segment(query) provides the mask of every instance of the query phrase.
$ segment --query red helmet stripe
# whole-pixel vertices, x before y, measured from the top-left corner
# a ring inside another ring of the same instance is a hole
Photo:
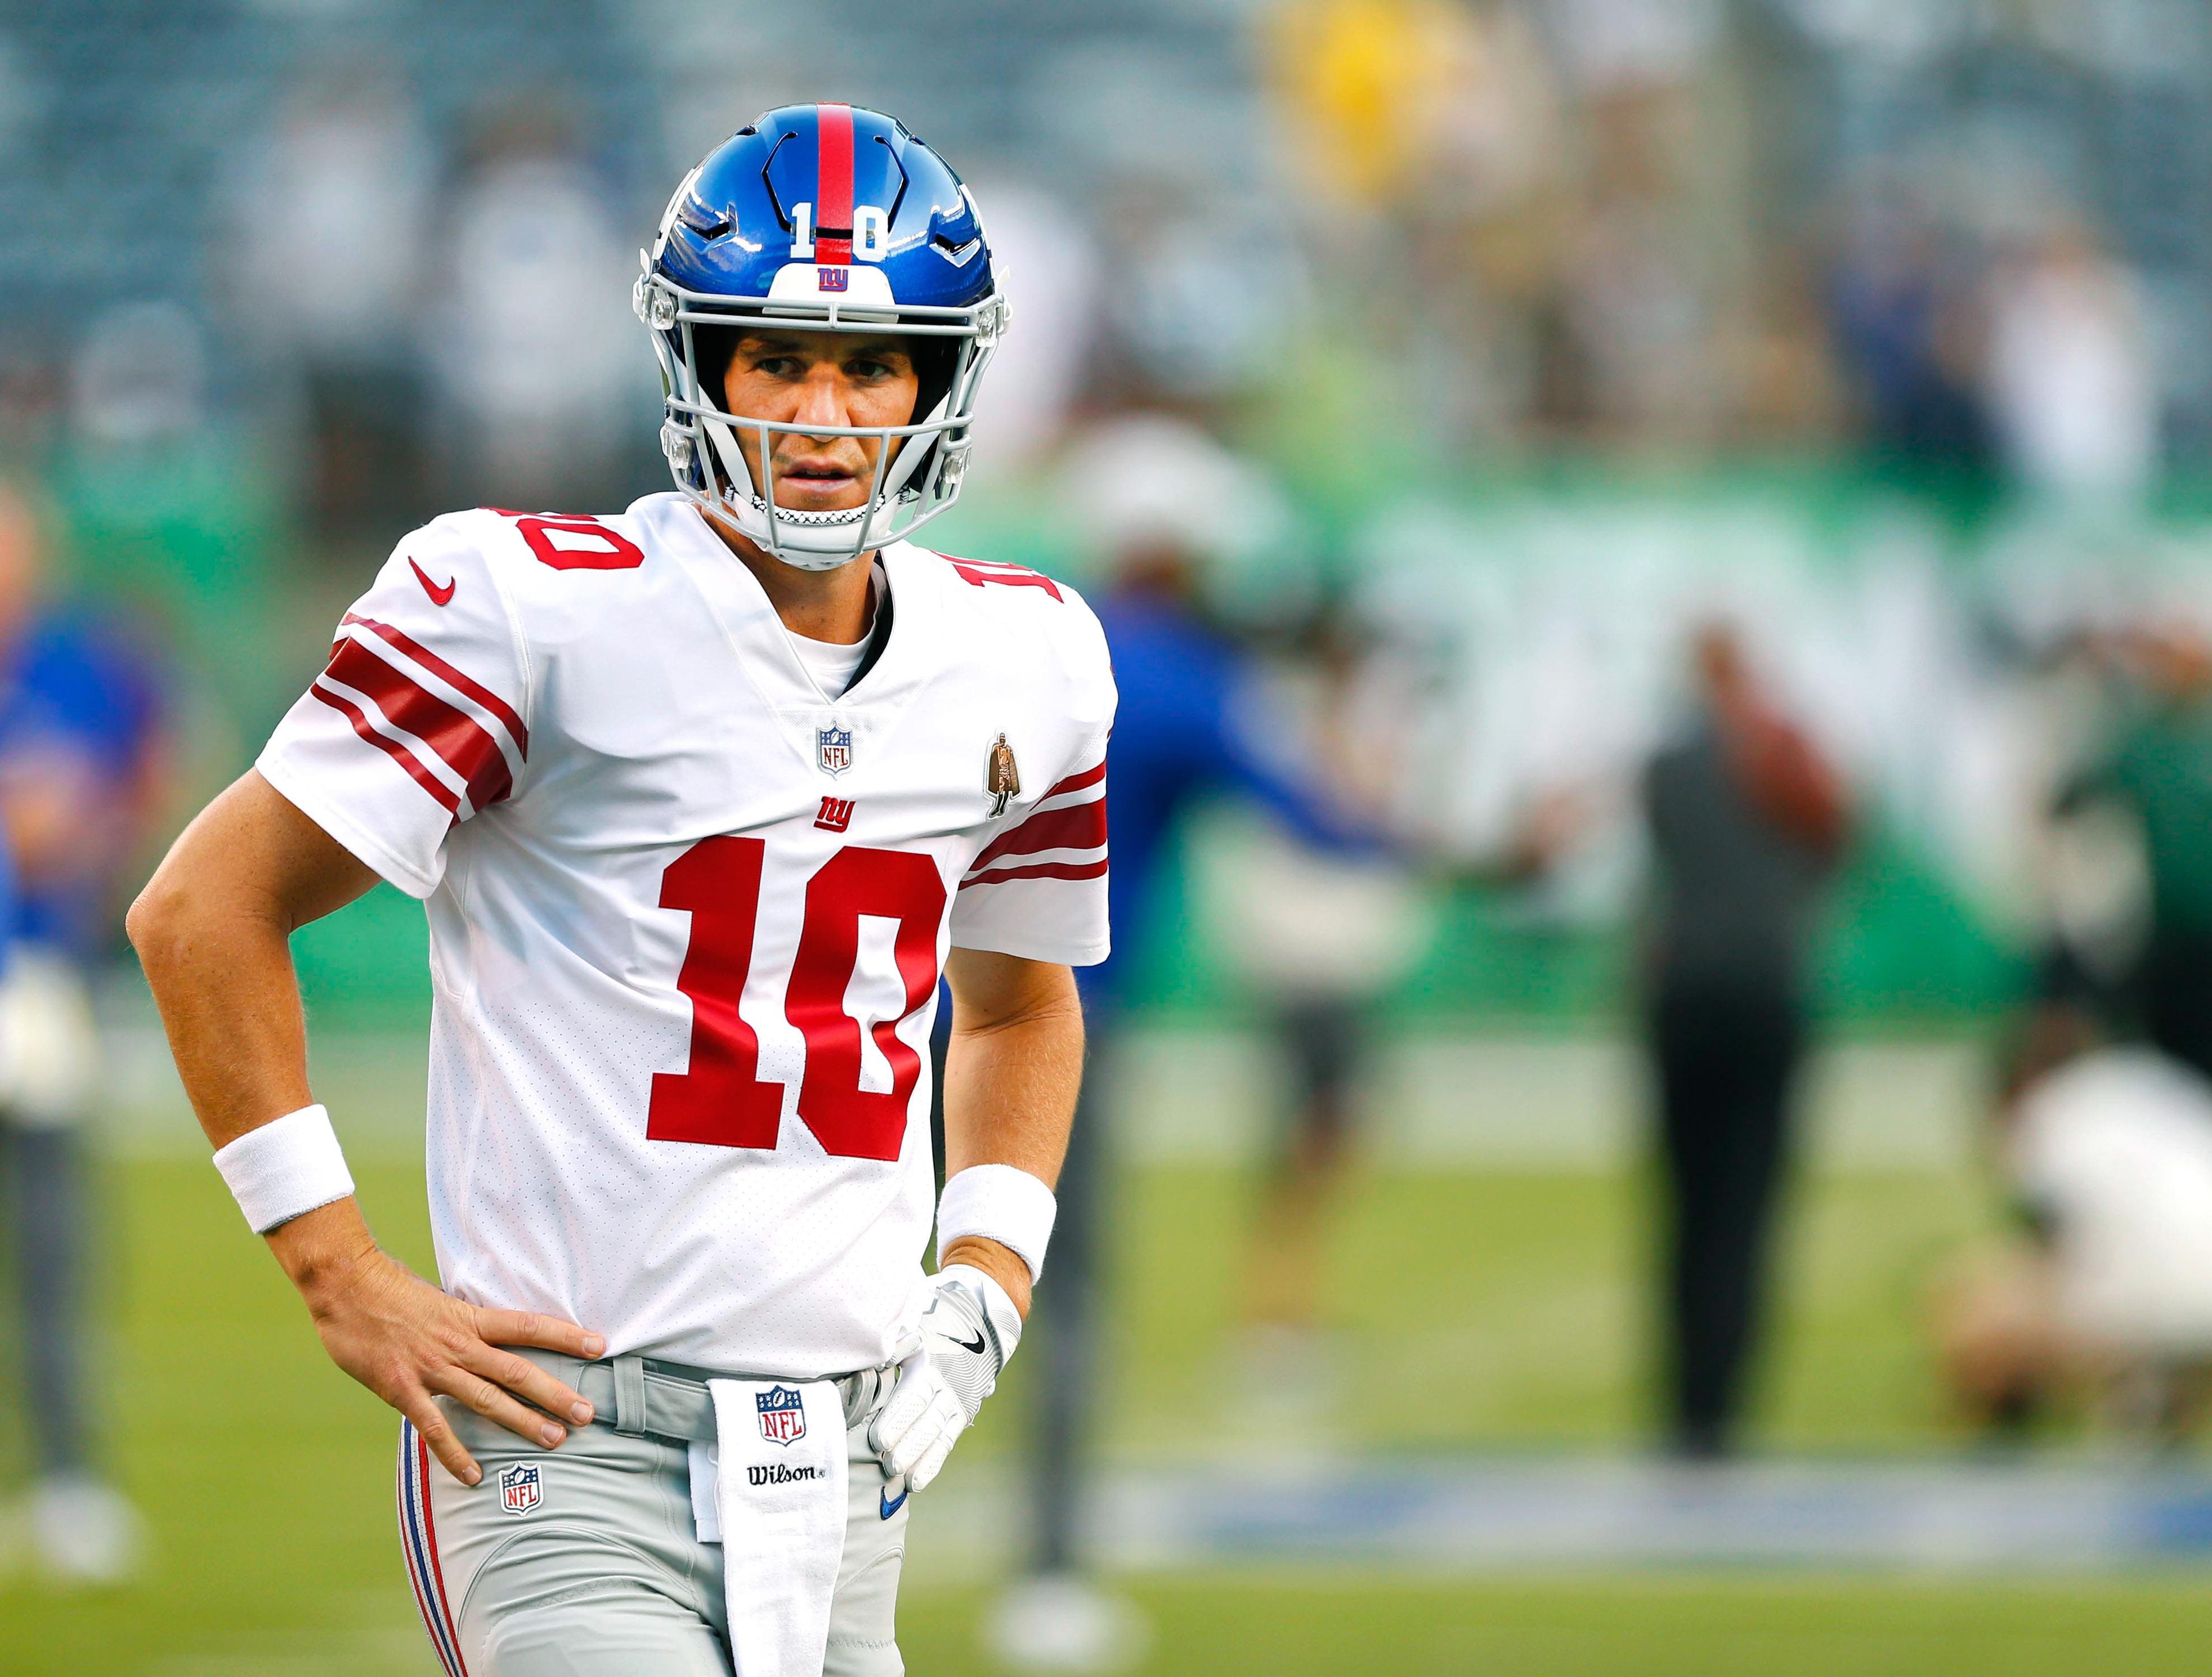
[[[816,261],[824,264],[849,264],[852,260],[854,134],[852,108],[845,104],[817,105],[818,160]]]

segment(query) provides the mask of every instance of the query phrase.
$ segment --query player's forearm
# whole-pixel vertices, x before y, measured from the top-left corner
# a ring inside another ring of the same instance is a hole
[[[195,891],[166,864],[131,908],[126,926],[161,1013],[183,1085],[211,1143],[218,1148],[264,1122],[309,1104],[305,1030],[299,992],[285,928],[270,908],[216,884]]]
[[[181,835],[131,908],[125,924],[161,1013],[184,1086],[210,1139],[218,1148],[264,1123],[309,1104],[305,1030],[288,940],[293,930],[362,896],[375,875],[325,835],[257,773],[250,771],[217,797]]]
[[[1065,995],[1047,999],[1009,1018],[984,1023],[964,1020],[957,1004],[945,1072],[947,1174],[986,1163],[1011,1164],[1054,1185],[1066,1152],[1082,1075],[1084,1028],[1080,1006],[1071,983]]]
[[[945,1071],[947,1176],[980,1164],[1009,1164],[1054,1185],[1066,1148],[1081,1079],[1084,1036],[1080,1006],[1070,986],[1066,995],[1048,999],[1012,1017],[986,1024],[965,1023],[957,1015]],[[968,1263],[987,1272],[1003,1286],[1024,1317],[1030,1305],[1031,1285],[1028,1267],[1020,1256],[995,1240],[972,1236],[955,1240],[939,1251],[939,1264]]]

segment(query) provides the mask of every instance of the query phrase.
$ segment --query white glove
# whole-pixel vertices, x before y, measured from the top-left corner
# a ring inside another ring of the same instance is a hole
[[[921,1323],[921,1346],[902,1361],[891,1396],[870,1426],[869,1443],[889,1476],[904,1479],[907,1491],[923,1490],[940,1471],[959,1435],[973,1422],[1018,1341],[1023,1322],[1010,1297],[991,1276],[971,1266],[954,1263],[930,1279],[932,1299]]]

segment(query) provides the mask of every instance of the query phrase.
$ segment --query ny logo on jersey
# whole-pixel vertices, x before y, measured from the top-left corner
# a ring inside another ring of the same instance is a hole
[[[851,768],[853,762],[853,736],[851,731],[832,724],[817,730],[817,765],[822,771],[833,776],[841,775]]]
[[[848,831],[856,800],[839,799],[826,795],[822,798],[814,825],[820,829],[841,834]]]
[[[818,266],[817,270],[817,289],[823,292],[843,292],[848,289],[850,269],[842,266]]]
[[[526,1516],[538,1507],[542,1500],[541,1470],[538,1465],[518,1463],[501,1468],[498,1480],[501,1496],[501,1504],[506,1512],[517,1516]]]
[[[806,1431],[802,1394],[795,1388],[777,1385],[755,1395],[763,1439],[781,1445],[787,1445],[802,1437]]]

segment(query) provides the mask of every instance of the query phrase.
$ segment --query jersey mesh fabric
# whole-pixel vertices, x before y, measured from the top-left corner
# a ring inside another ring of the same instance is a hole
[[[880,556],[896,611],[883,654],[843,696],[824,699],[757,583],[678,495],[663,495],[601,520],[478,511],[445,516],[406,538],[342,625],[331,666],[282,721],[258,765],[273,787],[382,877],[428,902],[433,983],[428,1147],[433,1226],[445,1285],[472,1303],[557,1312],[607,1336],[611,1353],[641,1351],[729,1370],[811,1378],[882,1363],[916,1320],[932,1200],[927,1044],[945,952],[952,945],[1074,964],[1106,955],[1103,754],[1115,697],[1102,635],[1086,605],[1064,585],[898,544]],[[744,1073],[714,1083],[709,1036],[726,1048],[733,1016],[757,1055]],[[990,763],[1003,734],[1023,787],[997,810]],[[891,1115],[880,1133],[823,1119],[872,1097]],[[741,1136],[724,1114],[750,1101],[770,1115]],[[883,878],[899,880],[907,906],[887,913]]]

